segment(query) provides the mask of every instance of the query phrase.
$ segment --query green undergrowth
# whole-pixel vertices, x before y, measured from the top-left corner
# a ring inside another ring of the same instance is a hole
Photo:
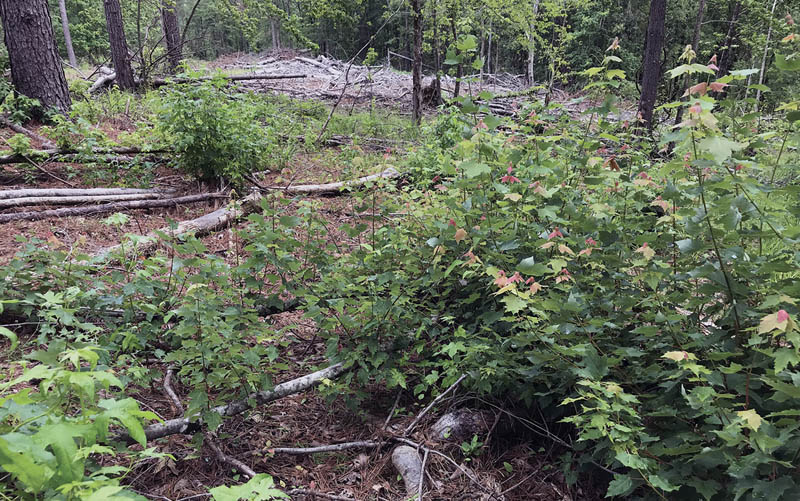
[[[687,108],[684,123],[651,135],[608,118],[616,111],[616,92],[625,76],[614,53],[586,73],[601,102],[576,121],[558,104],[530,103],[514,118],[502,118],[465,98],[423,128],[419,146],[403,159],[404,184],[382,180],[375,189],[351,193],[352,211],[370,214],[331,227],[324,202],[269,195],[234,238],[225,260],[192,236],[175,242],[165,233],[168,250],[149,257],[132,252],[135,237],[126,239],[114,263],[94,262],[77,247],[47,248],[35,240],[0,272],[3,330],[10,346],[0,390],[0,466],[11,475],[3,487],[5,496],[83,499],[101,493],[135,498],[123,485],[137,464],[156,453],[149,443],[136,453],[113,438],[122,429],[142,444],[142,426],[153,419],[134,398],[138,390],[164,378],[152,360],[174,367],[187,393],[188,414],[217,430],[225,421],[210,408],[268,387],[287,370],[304,373],[314,369],[289,332],[261,320],[296,299],[324,342],[327,359],[342,362],[348,372],[320,389],[330,399],[343,398],[356,409],[374,383],[402,389],[424,401],[466,374],[464,385],[477,395],[526,408],[546,440],[558,443],[560,465],[568,483],[588,475],[607,485],[607,495],[638,499],[796,499],[800,491],[797,469],[800,446],[800,306],[800,224],[796,156],[800,140],[798,102],[785,103],[770,122],[742,112],[718,90],[746,84],[747,70],[717,79],[688,52],[670,76],[708,84],[690,88],[688,101],[664,105]],[[245,105],[253,120],[290,123],[267,112],[288,103],[235,94],[212,83],[199,89],[177,88],[152,99],[188,106],[182,99],[226,99],[218,113],[235,115],[236,106]],[[397,154],[365,156],[351,147],[346,161],[365,170],[399,162]],[[272,479],[259,477],[239,489],[275,493]],[[310,104],[295,112],[324,121],[325,112]],[[115,214],[105,223],[120,227],[127,218]],[[480,440],[473,440],[463,451],[477,455]],[[100,459],[115,456],[113,471]]]

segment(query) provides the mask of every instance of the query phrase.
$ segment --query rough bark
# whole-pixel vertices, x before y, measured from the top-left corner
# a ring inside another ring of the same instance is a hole
[[[422,0],[411,0],[414,19],[413,24],[414,33],[412,79],[412,97],[413,119],[418,126],[421,123],[422,109],[422,87],[421,83],[422,75]]]
[[[5,43],[8,50],[12,82],[18,92],[32,98],[37,99],[44,108],[54,108],[60,112],[65,113],[69,111],[71,104],[68,87],[60,58],[57,52],[53,34],[52,24],[46,0],[0,0],[0,16],[3,26]]]
[[[651,0],[647,34],[646,46],[643,64],[643,74],[641,84],[641,95],[638,108],[644,127],[651,130],[653,125],[652,120],[661,73],[661,53],[664,41],[664,31],[666,12],[666,0]]]
[[[735,2],[729,19],[728,28],[724,44],[724,48],[720,56],[718,65],[719,69],[717,73],[720,77],[726,75],[732,67],[735,60],[735,51],[732,50],[732,46],[737,35],[737,26],[742,7],[742,3],[740,0]]]
[[[236,401],[226,405],[216,407],[210,410],[224,416],[232,416],[247,411],[253,407],[252,402],[259,406],[309,389],[326,379],[335,379],[346,371],[339,362],[326,368],[304,376],[276,385],[273,389],[251,394],[247,399]],[[202,426],[202,419],[198,416],[191,416],[174,419],[151,425],[145,428],[145,434],[148,441],[175,434],[192,433],[200,430]],[[131,440],[126,436],[120,436],[120,440]]]
[[[133,252],[143,255],[152,253],[159,245],[159,233],[170,234],[177,238],[193,233],[198,236],[203,235],[227,226],[242,217],[256,210],[262,197],[259,193],[254,193],[243,199],[238,207],[233,206],[223,207],[217,210],[194,219],[181,222],[176,228],[167,227],[148,233],[144,239],[139,239],[135,245],[116,245],[102,249],[94,254],[93,258],[102,260],[120,251]]]
[[[176,0],[161,0],[161,13],[164,35],[165,44],[167,49],[167,57],[171,71],[174,73],[177,69],[182,59],[182,43],[177,13],[177,4]]]
[[[128,51],[128,47],[125,35],[121,8],[119,0],[103,0],[107,27],[110,42],[112,58],[116,75],[116,81],[120,88],[126,90],[131,90],[135,88],[135,81]]]
[[[274,18],[270,18],[270,23],[272,43],[272,49],[281,49],[280,32],[280,25],[278,20]]]
[[[144,194],[154,194],[161,195],[169,193],[161,190],[130,188],[101,188],[75,189],[45,188],[43,189],[30,189],[8,190],[0,191],[0,200],[30,197],[65,197],[88,196],[113,195]]]
[[[59,9],[62,26],[62,30],[64,35],[66,48],[70,65],[77,66],[77,61],[75,55],[71,37],[66,7],[65,0],[59,0]]]
[[[0,214],[0,223],[4,223],[21,220],[32,221],[61,217],[85,216],[137,209],[170,207],[184,204],[200,202],[222,196],[218,194],[202,194],[168,199],[132,201],[125,201],[86,207],[54,209],[50,210],[4,214]]]

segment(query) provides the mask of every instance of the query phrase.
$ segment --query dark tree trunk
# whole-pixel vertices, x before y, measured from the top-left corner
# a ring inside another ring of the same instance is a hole
[[[170,70],[174,73],[180,64],[182,57],[181,40],[177,12],[177,4],[176,0],[162,0],[161,5],[161,12],[165,42],[167,49],[167,57],[169,62]]]
[[[737,35],[737,24],[742,8],[742,2],[737,0],[730,15],[728,29],[722,53],[719,58],[718,71],[718,76],[725,76],[733,66],[735,59],[735,52],[731,46],[733,45]]]
[[[461,62],[457,66],[456,80],[454,88],[454,97],[459,97],[461,80],[463,73],[463,67]],[[450,24],[453,40],[453,46],[455,46],[458,42],[455,20],[456,11],[451,11]]]
[[[62,25],[63,34],[64,34],[66,48],[70,65],[77,66],[77,63],[72,42],[66,9],[65,0],[59,0],[59,5],[60,17]]]
[[[438,5],[437,0],[434,0],[432,8],[432,15],[435,61],[434,60],[436,77],[433,99],[435,107],[442,103],[441,90],[441,61],[440,46],[438,30],[437,17]]]
[[[413,46],[412,89],[412,93],[413,115],[415,123],[419,125],[421,121],[422,111],[422,90],[421,86],[422,72],[422,43],[423,39],[422,26],[422,0],[412,0],[414,41]]]
[[[127,44],[125,36],[121,9],[119,0],[103,0],[107,27],[110,43],[113,63],[116,74],[116,81],[120,88],[126,90],[135,89],[134,75],[131,67]]]
[[[44,108],[52,107],[63,113],[68,112],[71,105],[70,96],[61,61],[56,49],[51,20],[46,0],[0,0],[0,16],[3,25],[5,42],[9,54],[12,82],[17,91],[31,98],[37,99]]]
[[[692,42],[692,48],[695,52],[698,50],[705,7],[706,0],[700,0],[699,2]],[[675,122],[676,125],[681,124],[684,112],[684,107],[680,107],[677,112]],[[684,79],[684,89],[688,87],[689,81],[689,74],[687,73]],[[688,100],[688,97],[682,100]]]
[[[666,11],[666,0],[651,0],[645,53],[643,63],[643,74],[641,82],[641,95],[638,108],[643,124],[647,129],[652,129],[652,122],[653,114],[661,72],[661,52],[664,41],[664,31]]]

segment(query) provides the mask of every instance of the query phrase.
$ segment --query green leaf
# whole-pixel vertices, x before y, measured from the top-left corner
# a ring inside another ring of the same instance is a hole
[[[11,344],[10,349],[13,350],[18,346],[18,338],[16,334],[10,330],[4,327],[0,326],[0,336],[3,336],[10,340]]]
[[[775,66],[781,70],[786,71],[800,71],[800,58],[796,54],[792,54],[788,56],[784,55],[780,53],[775,53]]]
[[[609,484],[605,497],[625,496],[633,490],[633,482],[629,475],[624,475],[614,474],[614,478]]]
[[[506,311],[512,314],[516,314],[523,310],[527,307],[527,302],[521,298],[513,294],[506,294],[501,298],[501,302],[503,302],[506,306]]]
[[[491,168],[487,165],[481,162],[469,161],[461,164],[461,168],[463,169],[464,173],[467,177],[472,178],[479,176],[483,174],[488,174],[491,172]]]
[[[720,136],[715,136],[711,137],[705,138],[698,143],[698,147],[703,151],[710,153],[714,158],[717,163],[721,163],[731,156],[733,151],[737,151],[744,148],[746,144],[736,142]]]

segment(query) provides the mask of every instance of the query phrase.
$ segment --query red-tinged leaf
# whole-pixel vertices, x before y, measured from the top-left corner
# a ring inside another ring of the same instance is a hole
[[[465,239],[466,239],[467,235],[467,233],[463,228],[459,228],[455,233],[454,238],[459,243]]]
[[[684,96],[689,96],[694,94],[705,95],[707,92],[708,85],[705,81],[695,85],[691,87],[685,92]]]

